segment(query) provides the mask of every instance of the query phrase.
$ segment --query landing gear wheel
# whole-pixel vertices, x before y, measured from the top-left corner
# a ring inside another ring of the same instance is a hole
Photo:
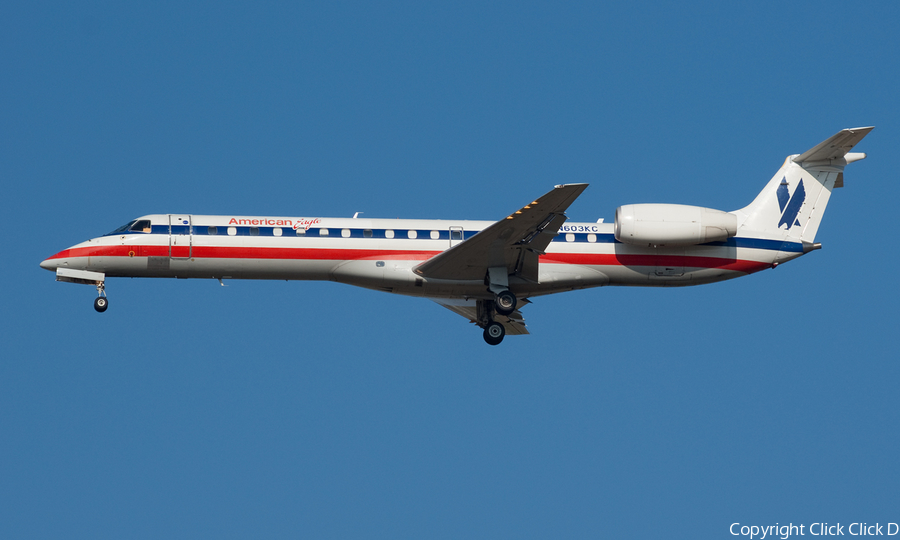
[[[96,311],[101,313],[107,310],[108,306],[108,299],[105,297],[97,297],[94,302],[94,308]]]
[[[497,345],[501,343],[505,335],[505,329],[502,324],[496,322],[492,322],[485,327],[483,336],[485,341],[490,345]]]
[[[515,311],[517,303],[516,297],[510,291],[506,290],[496,295],[495,300],[495,308],[497,312],[502,315],[509,315]]]

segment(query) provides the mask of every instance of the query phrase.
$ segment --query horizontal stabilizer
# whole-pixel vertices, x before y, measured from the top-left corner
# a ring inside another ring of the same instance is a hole
[[[871,131],[874,127],[861,127],[845,129],[793,159],[795,163],[822,161],[842,158]]]

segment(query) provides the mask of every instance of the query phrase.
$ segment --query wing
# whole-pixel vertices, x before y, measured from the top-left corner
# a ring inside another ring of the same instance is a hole
[[[477,301],[473,299],[469,300],[457,299],[432,298],[432,300],[446,308],[468,319],[473,323],[480,326],[478,315]],[[507,335],[518,335],[529,334],[522,315],[518,309],[506,317],[495,313],[494,320],[504,326]],[[520,306],[530,303],[526,298],[519,301]]]
[[[413,271],[424,277],[439,279],[480,280],[485,277],[488,268],[505,266],[509,273],[537,283],[538,278],[538,258],[544,251],[566,220],[565,210],[586,188],[588,184],[569,184],[557,186],[551,191],[502,220],[491,225],[470,238],[418,265]]]

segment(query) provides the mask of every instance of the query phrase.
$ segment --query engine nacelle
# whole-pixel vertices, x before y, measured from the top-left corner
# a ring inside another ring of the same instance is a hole
[[[725,240],[737,234],[737,215],[713,209],[692,206],[672,204],[635,204],[617,207],[615,218],[615,238],[622,243],[643,246],[685,246]]]

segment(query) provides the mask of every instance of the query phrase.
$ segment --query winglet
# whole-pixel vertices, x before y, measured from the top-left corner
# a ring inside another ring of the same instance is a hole
[[[793,158],[793,162],[798,163],[830,160],[844,158],[846,154],[868,134],[875,127],[860,127],[858,128],[851,128],[842,130],[833,136],[800,155]],[[857,160],[862,158],[854,155]]]

